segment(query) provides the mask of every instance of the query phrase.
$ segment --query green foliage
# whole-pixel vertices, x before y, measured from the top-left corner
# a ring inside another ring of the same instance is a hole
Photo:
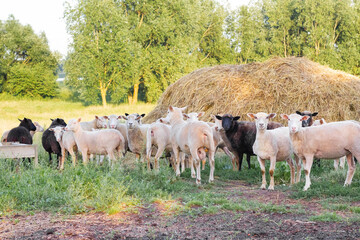
[[[56,71],[59,57],[50,51],[45,34],[36,35],[30,25],[22,26],[12,15],[5,21],[0,23],[0,92],[7,92],[13,95],[19,96],[40,97],[53,97],[57,94],[56,77]]]
[[[312,216],[308,219],[312,221],[330,222],[338,222],[343,221],[343,218],[335,213],[336,212],[327,212],[319,215],[313,216]]]

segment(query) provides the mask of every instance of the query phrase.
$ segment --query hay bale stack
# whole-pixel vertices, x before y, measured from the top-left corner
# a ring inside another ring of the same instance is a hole
[[[199,69],[183,77],[168,87],[159,100],[157,106],[143,121],[152,122],[161,117],[165,116],[169,105],[181,107],[188,106],[187,112],[197,111],[195,112],[205,111],[204,120],[210,120],[210,114],[219,114],[230,113],[234,115],[240,115],[242,120],[247,120],[246,113],[260,111],[291,114],[298,110],[319,111],[319,117],[325,118],[327,122],[348,119],[359,120],[360,94],[360,79],[355,76],[320,65],[305,58],[291,57],[287,58],[274,58],[262,63],[255,63],[240,65],[222,65]],[[278,116],[275,121],[281,121]]]

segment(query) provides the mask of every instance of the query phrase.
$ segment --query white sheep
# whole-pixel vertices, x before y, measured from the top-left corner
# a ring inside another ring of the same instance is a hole
[[[163,123],[159,120],[158,120],[154,123],[150,124],[150,125],[147,130],[146,139],[146,157],[147,161],[148,169],[150,169],[150,160],[153,149],[155,146],[157,149],[157,151],[155,155],[155,169],[159,169],[158,159],[159,159],[165,150],[168,152],[172,152],[172,147],[170,139],[171,127],[168,125]]]
[[[334,166],[335,170],[337,170],[339,165],[339,161],[340,163],[340,168],[342,168],[343,169],[345,165],[346,157],[347,156],[344,156],[340,158],[334,160]],[[322,125],[327,123],[324,118],[319,119],[321,120],[315,120],[311,126],[317,126]]]
[[[172,146],[176,161],[176,175],[179,176],[180,174],[180,167],[179,169],[180,160],[179,153],[181,151],[191,156],[195,163],[196,167],[196,184],[201,184],[201,174],[200,165],[201,161],[206,157],[205,149],[208,149],[209,160],[210,164],[210,171],[209,182],[214,182],[214,174],[215,164],[214,155],[215,149],[212,131],[209,125],[203,122],[196,121],[192,122],[187,122],[183,119],[183,115],[182,111],[186,108],[179,108],[170,106],[168,110],[168,114],[166,118],[167,121],[170,122],[171,128],[171,140]]]
[[[269,171],[270,177],[270,181],[269,190],[274,190],[274,174],[276,162],[281,161],[285,161],[289,164],[290,168],[291,178],[291,184],[295,183],[295,168],[293,163],[292,156],[293,152],[289,133],[289,129],[286,127],[282,127],[271,130],[267,130],[267,126],[269,122],[269,119],[273,118],[277,115],[274,113],[269,114],[261,112],[256,114],[250,113],[247,114],[250,118],[255,119],[256,127],[256,139],[253,145],[253,151],[257,156],[261,168],[262,176],[262,183],[261,188],[266,190],[265,164],[265,160],[270,160],[270,167]],[[300,179],[300,174],[301,166],[297,160],[298,179],[296,180],[299,181]]]
[[[61,148],[61,156],[62,156],[59,163],[59,168],[61,171],[64,167],[64,163],[66,155],[66,151],[68,151],[72,157],[73,166],[77,165],[76,164],[77,159],[75,151],[77,151],[77,146],[75,140],[74,133],[71,131],[65,131],[65,127],[61,126],[57,126],[48,130],[53,131],[56,139],[59,143]]]
[[[146,139],[147,129],[148,129],[150,125],[148,124],[141,124],[141,118],[145,116],[145,114],[140,115],[136,113],[130,115],[126,113],[125,116],[120,116],[127,121],[125,122],[127,129],[126,135],[127,133],[128,145],[129,149],[132,153],[136,154],[136,160],[140,159],[142,163],[143,161],[144,156],[146,156]]]
[[[76,119],[71,119],[64,130],[69,131],[73,131],[75,140],[79,150],[82,154],[84,164],[87,164],[88,160],[89,154],[98,154],[103,155],[107,154],[112,161],[116,160],[115,152],[120,157],[120,153],[124,153],[124,138],[119,131],[112,129],[107,129],[96,131],[84,131],[80,124],[81,118]]]
[[[126,124],[124,123],[120,123],[120,121],[118,120],[122,119],[122,116],[117,116],[119,115],[111,114],[113,115],[106,116],[108,120],[108,121],[107,125],[109,129],[115,129],[119,131],[123,135],[125,142],[125,155],[128,150],[129,150],[128,147],[127,130]]]
[[[360,160],[360,125],[352,121],[334,122],[318,126],[303,128],[302,125],[302,121],[306,121],[310,116],[301,116],[297,114],[285,115],[287,114],[281,114],[282,118],[288,121],[288,126],[289,128],[291,141],[294,149],[294,153],[302,160],[305,174],[305,181],[304,192],[311,186],[310,173],[314,157],[320,159],[335,159],[346,155],[348,166],[348,171],[344,186],[350,185],[355,171],[355,163],[353,156]]]

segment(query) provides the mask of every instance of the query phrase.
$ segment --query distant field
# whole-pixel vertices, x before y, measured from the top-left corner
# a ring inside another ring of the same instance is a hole
[[[93,119],[95,115],[103,116],[104,115],[116,114],[121,115],[125,113],[132,113],[136,112],[141,113],[149,113],[155,106],[155,104],[149,104],[141,103],[134,105],[125,104],[115,105],[109,105],[105,109],[101,106],[84,106],[80,103],[76,103],[59,100],[0,100],[0,133],[2,134],[4,131],[12,128],[18,126],[19,121],[16,119],[26,117],[38,122],[43,126],[45,125],[46,127],[50,125],[50,118],[62,118],[67,121],[73,118],[81,117],[85,122]]]

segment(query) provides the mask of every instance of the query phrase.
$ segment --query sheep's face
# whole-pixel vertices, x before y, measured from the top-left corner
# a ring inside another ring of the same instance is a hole
[[[215,127],[216,131],[221,131],[219,130],[223,129],[222,124],[222,120],[217,119],[215,115],[211,115],[211,116],[214,120],[214,121],[216,128]]]
[[[260,112],[256,114],[250,113],[247,114],[250,118],[255,119],[256,127],[259,130],[266,130],[267,128],[268,122],[269,124],[269,119],[273,118],[277,115],[274,113],[268,114],[266,113]]]
[[[31,119],[23,118],[25,119],[21,120],[19,118],[20,124],[18,125],[24,127],[30,131],[36,131],[36,127],[33,123]]]
[[[297,133],[302,127],[302,121],[304,121],[308,120],[309,116],[305,115],[306,116],[302,116],[297,114],[285,115],[287,114],[281,114],[281,117],[286,120],[288,121],[288,125],[290,133],[293,134]]]
[[[224,114],[223,116],[217,115],[216,116],[217,119],[222,121],[222,126],[225,131],[229,131],[234,125],[237,120],[239,120],[240,117],[238,116],[234,117],[230,114]]]
[[[137,113],[133,113],[135,114],[124,114],[127,116],[122,116],[126,121],[126,125],[128,129],[133,129],[138,126],[141,125],[141,118],[145,116],[145,114],[140,115]]]
[[[318,112],[310,113],[312,112],[307,111],[299,112],[301,111],[296,111],[297,114],[303,116],[308,116],[310,117],[306,120],[303,120],[302,123],[302,127],[307,127],[312,126],[313,122],[313,121],[312,117],[317,116]]]
[[[110,115],[108,119],[108,125],[110,129],[116,129],[117,125],[119,121],[118,119],[120,118],[116,115]]]
[[[54,135],[57,141],[60,142],[61,142],[63,134],[65,130],[65,127],[58,126],[54,128],[50,128],[49,130],[55,133],[54,134]]]
[[[80,127],[81,118],[77,119],[71,119],[67,125],[66,124],[65,131],[71,131],[75,132],[80,129],[81,125]]]
[[[107,121],[108,117],[107,116],[103,116],[101,117],[95,116],[96,122],[96,127],[101,129],[102,128],[107,128]]]

